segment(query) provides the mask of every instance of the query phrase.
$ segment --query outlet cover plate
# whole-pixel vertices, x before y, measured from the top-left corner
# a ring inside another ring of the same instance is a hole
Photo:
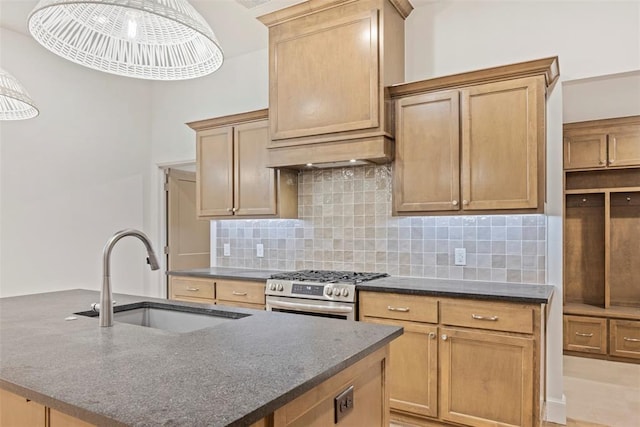
[[[467,264],[466,261],[466,249],[464,248],[455,248],[454,253],[454,261],[455,265],[461,266],[465,266]]]
[[[352,385],[334,398],[334,404],[335,424],[336,424],[353,410],[354,406],[354,386]]]
[[[223,246],[223,255],[226,256],[230,256],[230,245],[229,243],[225,243]]]
[[[263,244],[256,244],[256,257],[264,257],[264,248]]]

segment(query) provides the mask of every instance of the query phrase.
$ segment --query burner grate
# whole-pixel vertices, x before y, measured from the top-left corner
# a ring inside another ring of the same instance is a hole
[[[361,272],[341,271],[319,270],[301,270],[292,272],[280,273],[272,275],[269,279],[300,281],[311,281],[321,283],[350,283],[355,284],[383,277],[387,277],[388,273]]]

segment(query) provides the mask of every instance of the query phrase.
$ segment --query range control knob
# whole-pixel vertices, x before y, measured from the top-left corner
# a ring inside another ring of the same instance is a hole
[[[275,284],[273,284],[273,283],[269,285],[269,289],[273,291],[273,289],[274,291],[276,287]]]
[[[341,295],[341,289],[335,289],[334,295],[338,297]]]
[[[325,293],[327,294],[325,295],[331,296],[333,292],[332,289],[333,288],[326,288]]]
[[[282,284],[278,284],[277,286],[277,290],[279,291],[283,291],[283,289],[284,289]]]
[[[349,296],[349,292],[348,289],[344,288],[346,289],[343,289],[342,295],[345,297],[348,297]]]

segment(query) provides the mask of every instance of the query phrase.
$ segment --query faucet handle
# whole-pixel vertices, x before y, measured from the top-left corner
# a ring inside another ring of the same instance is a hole
[[[97,312],[101,311],[100,310],[100,303],[92,303],[90,306],[92,311]],[[112,303],[112,304],[114,307],[117,303],[117,301],[113,300]]]

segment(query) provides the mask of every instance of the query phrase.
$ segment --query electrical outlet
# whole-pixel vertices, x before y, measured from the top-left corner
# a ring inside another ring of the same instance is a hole
[[[455,265],[464,266],[466,265],[466,249],[464,248],[455,248],[454,253],[454,261]]]
[[[230,256],[230,245],[229,243],[225,243],[223,246],[223,255],[226,256]]]
[[[352,385],[334,398],[334,424],[336,424],[344,417],[352,411],[354,407],[354,386]]]
[[[259,257],[264,257],[264,248],[263,244],[257,244],[256,247],[256,256]]]

